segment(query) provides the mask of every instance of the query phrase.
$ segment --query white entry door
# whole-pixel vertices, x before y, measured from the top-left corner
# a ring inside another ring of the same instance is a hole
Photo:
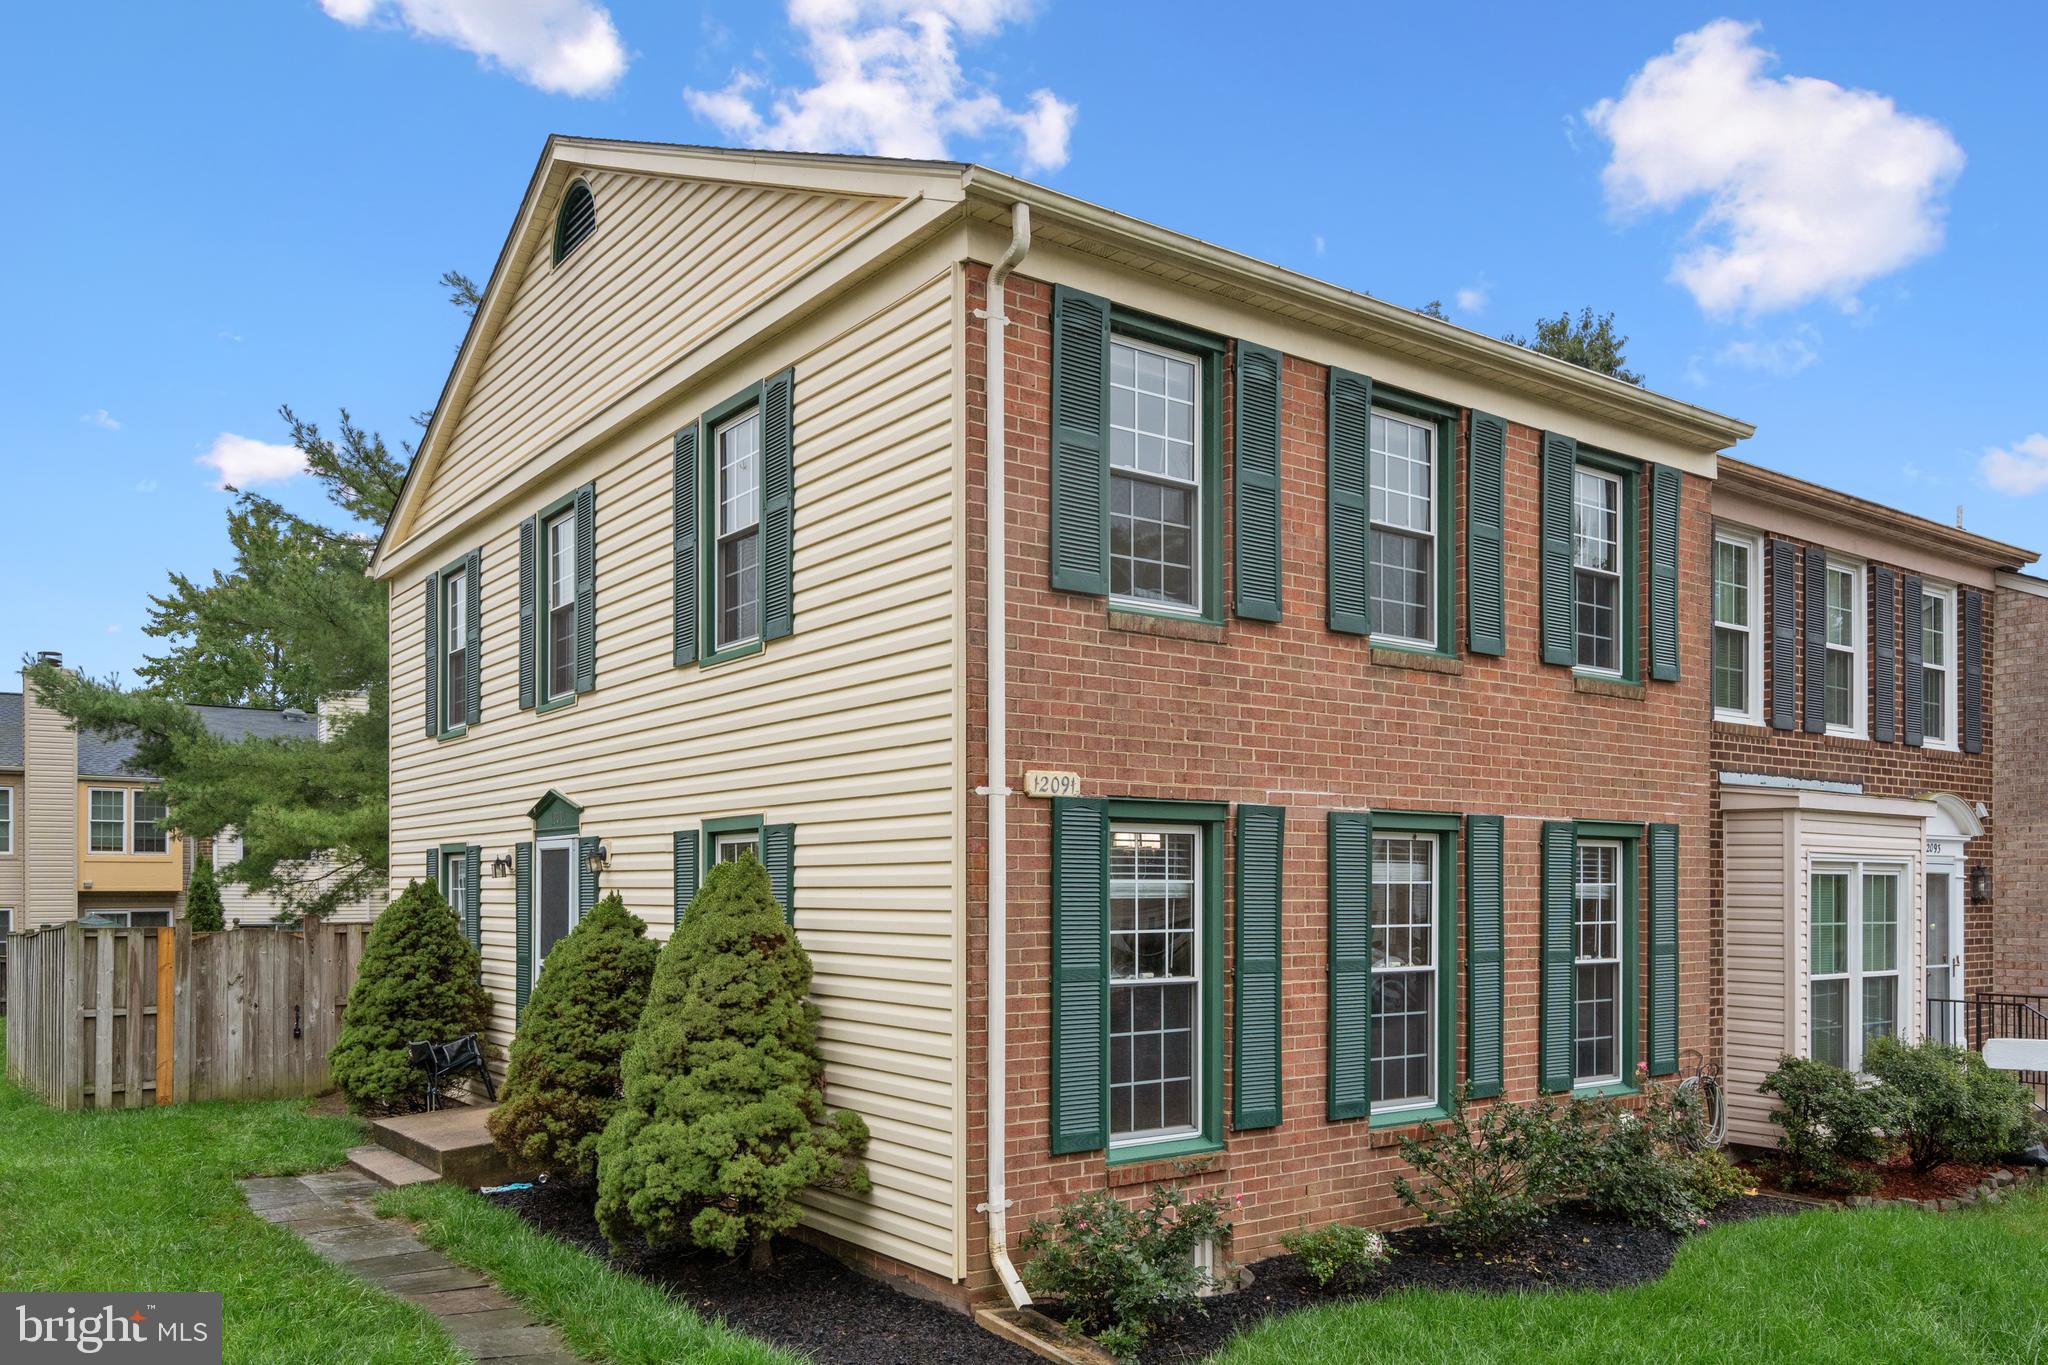
[[[1925,997],[1927,1001],[1926,1035],[1933,1040],[1959,1045],[1967,1043],[1963,990],[1962,881],[1961,868],[1958,864],[1929,862],[1925,876]]]

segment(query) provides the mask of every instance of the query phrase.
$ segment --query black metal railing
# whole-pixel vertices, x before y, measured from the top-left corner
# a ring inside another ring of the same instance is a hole
[[[1981,1051],[1986,1038],[2048,1039],[2048,996],[1979,991],[1972,995],[1969,1045]],[[2041,1105],[2048,1109],[2048,1072],[2023,1072],[2016,1073],[2019,1079],[2035,1089]]]
[[[1926,1002],[1925,1036],[1930,1040],[1953,1046],[1970,1046],[1969,1025],[1971,1017],[1968,1002],[1961,999],[1929,997]]]

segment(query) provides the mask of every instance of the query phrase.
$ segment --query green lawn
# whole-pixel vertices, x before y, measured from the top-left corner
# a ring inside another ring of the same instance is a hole
[[[240,1176],[293,1174],[339,1165],[362,1131],[353,1120],[311,1116],[299,1102],[203,1103],[100,1113],[58,1112],[0,1079],[0,1287],[10,1291],[217,1291],[223,1294],[225,1360],[250,1364],[388,1362],[394,1365],[456,1365],[467,1360],[424,1310],[384,1294],[321,1260],[295,1235],[264,1223],[249,1211],[234,1180]]]
[[[647,1282],[614,1270],[596,1258],[533,1230],[515,1214],[462,1189],[432,1183],[388,1191],[375,1200],[378,1212],[416,1221],[421,1239],[455,1261],[491,1275],[505,1291],[535,1315],[554,1323],[571,1349],[587,1358],[622,1365],[649,1365],[685,1361],[693,1365],[798,1365],[797,1358],[697,1315],[688,1305]]]
[[[1430,1362],[1841,1362],[1845,1365],[1878,1365],[1882,1362],[2036,1362],[2048,1360],[2048,1194],[2037,1189],[1991,1208],[1947,1214],[1897,1210],[1826,1211],[1724,1226],[1686,1243],[1665,1279],[1626,1291],[1495,1296],[1409,1292],[1277,1318],[1239,1338],[1215,1359],[1214,1365],[1313,1365],[1364,1360]]]

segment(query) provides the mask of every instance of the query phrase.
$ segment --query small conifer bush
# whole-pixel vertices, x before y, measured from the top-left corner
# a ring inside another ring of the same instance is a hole
[[[595,1178],[598,1137],[621,1100],[621,1062],[645,1004],[658,948],[647,936],[647,922],[628,912],[617,893],[605,896],[569,933],[550,948],[512,1046],[506,1085],[487,1122],[495,1143],[519,1165],[581,1184]]]
[[[412,882],[373,924],[328,1065],[334,1082],[357,1112],[409,1112],[425,1105],[426,1075],[409,1057],[406,1044],[415,1040],[443,1041],[471,1033],[484,1034],[491,1015],[491,999],[480,983],[480,959],[439,890],[431,883]]]
[[[186,894],[185,920],[193,932],[215,932],[225,928],[222,900],[210,858],[202,856],[195,859],[193,875]]]
[[[712,868],[657,960],[645,1011],[622,1065],[624,1100],[599,1139],[597,1219],[614,1247],[638,1240],[652,1246],[680,1244],[731,1254],[748,1247],[756,1269],[770,1264],[770,1239],[798,1224],[798,1193],[813,1186],[865,1193],[871,1186],[862,1160],[869,1132],[857,1113],[826,1111],[816,1034],[817,1008],[808,1000],[812,966],[775,900],[761,863],[748,856]]]

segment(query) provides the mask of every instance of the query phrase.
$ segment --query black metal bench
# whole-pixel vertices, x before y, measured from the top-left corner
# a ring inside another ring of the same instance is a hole
[[[481,1052],[480,1042],[475,1034],[468,1034],[446,1042],[416,1041],[408,1042],[408,1051],[412,1061],[426,1072],[428,1083],[427,1110],[438,1110],[448,1080],[472,1068],[481,1082],[486,1096],[494,1104],[496,1099],[494,1086]]]

